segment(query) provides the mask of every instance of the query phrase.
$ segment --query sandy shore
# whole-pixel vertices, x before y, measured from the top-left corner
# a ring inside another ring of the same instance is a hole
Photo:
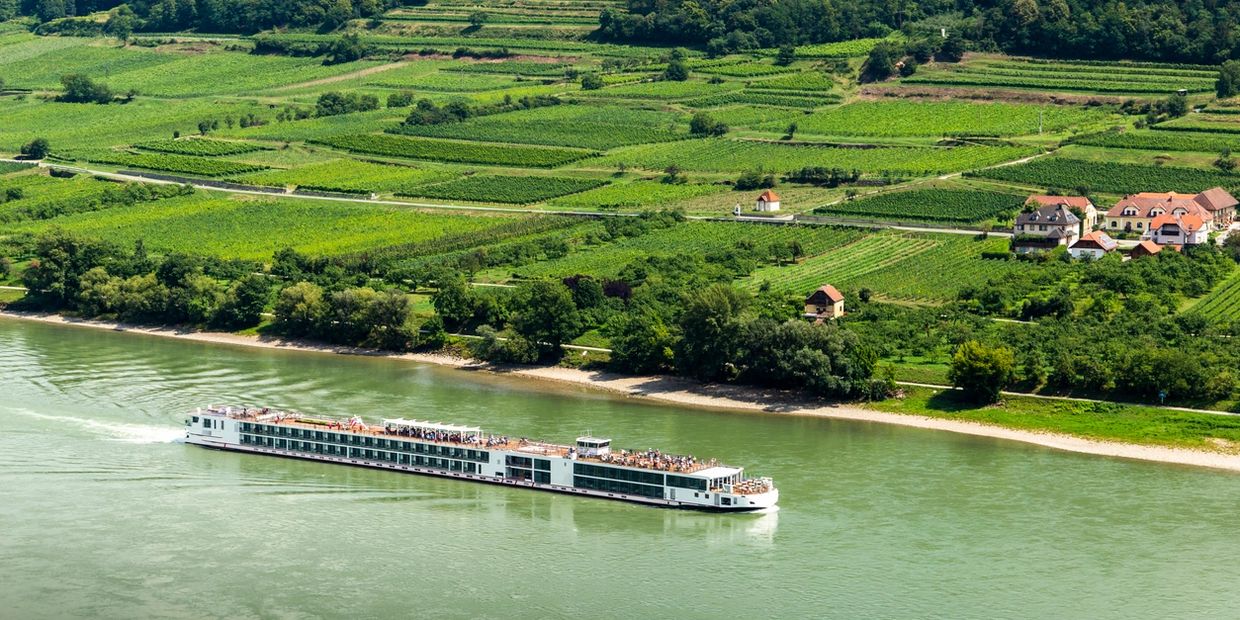
[[[368,350],[265,337],[244,336],[239,334],[130,326],[116,323],[69,318],[57,315],[0,311],[0,317],[134,333],[211,343],[334,354],[380,356],[458,368],[464,368],[594,389],[630,397],[689,407],[748,411],[779,415],[803,415],[892,424],[1023,442],[1061,450],[1105,456],[1240,471],[1240,454],[1092,440],[1069,435],[1018,430],[973,422],[876,411],[856,406],[823,404],[788,392],[724,385],[707,385],[681,378],[660,376],[639,377],[558,367],[497,367],[471,360],[440,354],[385,354]]]

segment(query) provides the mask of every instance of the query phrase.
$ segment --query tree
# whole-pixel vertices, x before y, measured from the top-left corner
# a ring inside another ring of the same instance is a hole
[[[445,326],[450,329],[459,329],[468,324],[475,315],[477,300],[472,288],[457,274],[445,275],[438,278],[438,289],[432,297],[432,304],[438,316],[442,317]]]
[[[721,136],[727,133],[728,129],[727,125],[721,122],[717,121],[706,112],[698,111],[692,118],[690,124],[690,131],[692,135],[704,137],[711,136]]]
[[[952,32],[942,43],[939,49],[935,54],[935,59],[940,62],[956,63],[961,61],[966,51],[966,45],[964,40],[959,34]]]
[[[1188,104],[1186,95],[1176,93],[1170,96],[1160,104],[1161,109],[1170,117],[1175,118],[1183,116],[1188,113]]]
[[[128,4],[122,4],[109,12],[109,16],[104,26],[104,32],[122,41],[127,41],[132,32],[140,25],[140,21],[132,9]]]
[[[748,293],[726,284],[713,284],[686,294],[682,301],[683,309],[678,323],[682,335],[675,352],[677,370],[683,374],[705,380],[733,379],[737,371],[734,364],[740,344],[740,317],[750,300]]]
[[[557,281],[539,280],[520,289],[511,323],[513,330],[533,344],[539,351],[541,358],[557,357],[562,353],[560,345],[580,335],[583,329],[580,314],[567,287]]]
[[[1219,98],[1228,98],[1233,97],[1240,93],[1240,60],[1228,60],[1222,64],[1216,84],[1216,93]]]
[[[217,324],[233,329],[249,328],[259,324],[270,297],[271,283],[266,275],[251,273],[236,282],[228,289],[215,320]]]
[[[689,77],[689,71],[682,57],[674,57],[669,62],[662,76],[664,80],[673,81],[686,81]]]
[[[475,11],[469,15],[469,23],[475,30],[480,28],[489,20],[489,15],[483,11]]]
[[[1236,262],[1240,262],[1240,233],[1234,233],[1234,232],[1226,237],[1223,243],[1223,247],[1231,256]]]
[[[953,356],[947,376],[954,386],[961,389],[969,396],[985,402],[997,402],[1001,390],[1009,385],[1014,378],[1015,362],[1013,351],[1005,347],[990,347],[975,340],[968,340],[960,345]]]
[[[322,323],[327,310],[324,300],[322,287],[309,282],[300,282],[280,290],[275,306],[275,324],[288,336],[312,336]]]
[[[792,64],[796,58],[796,50],[794,46],[786,43],[780,46],[775,59],[775,64],[779,66],[787,66]]]
[[[871,50],[861,69],[860,78],[861,82],[875,82],[885,80],[895,74],[896,70],[895,64],[900,54],[893,44],[884,42],[874,46]]]
[[[370,52],[370,48],[362,42],[358,34],[354,33],[348,33],[336,40],[329,46],[324,64],[337,64],[361,60]]]
[[[591,72],[582,75],[580,81],[582,90],[596,90],[601,89],[604,85],[604,80],[599,74]]]
[[[617,314],[604,328],[604,332],[609,336],[611,349],[610,366],[617,371],[638,374],[651,374],[665,372],[673,368],[675,339],[670,328],[656,315],[649,312],[639,311]]]
[[[103,104],[111,102],[114,96],[110,88],[103,84],[95,82],[83,74],[69,74],[61,77],[61,82],[64,90],[58,98],[59,101],[73,103],[96,103]]]
[[[1212,164],[1221,171],[1226,172],[1232,172],[1238,164],[1232,156],[1230,148],[1224,148],[1219,157]]]
[[[39,137],[21,147],[20,152],[24,159],[41,160],[47,157],[50,152],[50,145],[47,139]]]

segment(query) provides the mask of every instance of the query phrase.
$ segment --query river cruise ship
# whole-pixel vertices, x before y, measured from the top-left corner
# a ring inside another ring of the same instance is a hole
[[[367,425],[358,417],[336,420],[265,408],[212,406],[194,411],[186,420],[186,442],[203,447],[314,460],[514,486],[660,506],[715,511],[751,511],[774,507],[779,495],[770,478],[747,478],[742,468],[654,450],[612,450],[610,439],[582,436],[571,446],[483,433],[480,428],[398,418],[382,420],[379,425]]]

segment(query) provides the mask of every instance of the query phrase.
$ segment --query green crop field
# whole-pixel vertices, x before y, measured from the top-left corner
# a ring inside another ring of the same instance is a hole
[[[72,232],[110,240],[128,246],[141,238],[151,250],[248,259],[269,259],[275,251],[288,247],[317,255],[333,255],[414,242],[482,230],[508,222],[511,218],[421,213],[405,209],[338,204],[306,200],[245,200],[209,197],[199,195],[69,216],[16,228],[20,230],[38,231],[56,227]]]
[[[820,145],[789,144],[727,139],[702,139],[665,144],[645,145],[615,149],[605,156],[583,162],[586,167],[613,167],[621,163],[653,170],[660,170],[674,165],[686,170],[720,172],[744,170],[759,166],[778,172],[789,172],[808,166],[838,167],[876,174],[887,171],[898,174],[921,175],[967,170],[1013,160],[1036,153],[1036,149],[1010,146],[998,147],[973,146],[949,148],[916,147],[842,148]]]
[[[1006,274],[1016,274],[1028,267],[1020,262],[982,259],[982,252],[1006,252],[1008,240],[1001,238],[978,240],[962,235],[939,235],[883,232],[864,236],[854,242],[811,257],[796,265],[764,267],[745,280],[750,287],[769,285],[773,290],[802,293],[828,283],[839,287],[855,289],[865,287],[886,298],[899,300],[940,302],[953,299],[962,286]]]
[[[858,200],[844,202],[816,209],[815,213],[838,216],[868,219],[922,220],[961,223],[974,223],[994,218],[1007,219],[1020,210],[1025,197],[1017,195],[975,190],[941,189],[937,188],[890,192]]]
[[[247,142],[229,141],[209,139],[184,139],[178,140],[166,139],[139,143],[134,146],[143,150],[165,153],[201,156],[221,156],[234,155],[252,152],[269,148],[262,145]]]
[[[627,183],[615,183],[594,189],[554,199],[551,204],[561,207],[575,209],[642,209],[666,205],[696,197],[724,191],[726,187],[715,185],[680,184],[669,184],[656,181],[639,180]]]
[[[749,84],[749,88],[791,91],[808,91],[816,93],[827,93],[836,87],[835,82],[827,75],[819,71],[812,71],[755,81]]]
[[[384,72],[376,75],[367,85],[394,89],[407,89],[416,92],[424,91],[465,93],[505,89],[522,84],[513,78],[498,75],[480,74],[436,73],[403,79],[388,72]]]
[[[1044,131],[1052,132],[1104,119],[1108,116],[1100,111],[1079,107],[1023,104],[899,101],[855,103],[819,111],[798,120],[798,131],[807,134],[850,136],[941,136],[963,135],[984,136],[1012,136],[1038,133],[1040,125]]]
[[[302,189],[354,193],[397,191],[422,184],[446,180],[451,174],[443,170],[418,168],[408,166],[373,163],[347,159],[337,159],[286,170],[269,170],[235,177],[236,182],[277,187],[295,186]]]
[[[236,175],[264,169],[262,166],[220,159],[160,153],[154,154],[111,151],[87,151],[75,156],[87,161],[125,167],[130,167],[192,175],[214,177]]]
[[[1213,90],[1214,76],[1207,71],[1192,69],[1175,69],[1119,64],[1100,65],[1060,62],[1036,62],[983,58],[968,62],[920,70],[912,76],[904,79],[903,83],[928,85],[1031,89],[1053,91],[1077,91],[1103,93],[1167,95],[1184,88],[1191,92],[1208,92]]]
[[[33,219],[42,219],[62,213],[83,210],[92,210],[98,207],[94,203],[107,192],[119,188],[118,184],[85,176],[68,179],[57,179],[41,174],[23,174],[0,177],[0,224]]]
[[[611,86],[598,90],[580,92],[577,96],[593,98],[609,98],[667,100],[677,100],[695,98],[726,93],[740,89],[742,85],[734,83],[712,84],[705,82],[686,81],[682,82],[670,81],[659,81]]]
[[[779,91],[746,89],[741,91],[734,91],[687,100],[680,103],[691,107],[698,108],[740,104],[778,106],[796,108],[815,108],[832,104],[840,101],[840,96],[836,94],[805,91]]]
[[[1178,151],[1219,152],[1225,149],[1240,150],[1240,135],[1232,136],[1208,132],[1131,130],[1123,132],[1107,132],[1082,136],[1071,140],[1075,144],[1112,148],[1163,151]]]
[[[867,38],[848,41],[800,46],[795,49],[797,57],[816,58],[837,58],[866,56],[876,45],[887,39],[875,38]]]
[[[352,73],[381,64],[376,61],[361,61],[324,66],[321,59],[249,54],[230,52],[211,52],[203,54],[182,55],[170,62],[117,74],[103,81],[119,91],[134,89],[143,94],[171,97],[189,97],[249,93],[260,94],[269,89]]]
[[[395,157],[436,161],[535,167],[552,167],[572,162],[590,155],[590,151],[564,148],[499,144],[489,144],[425,138],[414,138],[377,134],[337,136],[314,141],[323,145],[354,152]]]
[[[1212,170],[1077,160],[1055,157],[1048,157],[1017,165],[979,171],[971,174],[978,177],[1011,182],[1041,188],[1071,188],[1086,186],[1092,190],[1122,194],[1144,191],[1172,191],[1194,193],[1217,186],[1228,188],[1240,186],[1240,176]]]
[[[795,71],[795,69],[756,62],[741,62],[743,63],[728,64],[706,67],[697,70],[701,73],[746,78],[780,74]]]
[[[1213,322],[1227,325],[1240,320],[1240,272],[1236,272],[1193,306],[1190,312],[1203,316]]]
[[[859,229],[793,226],[757,226],[735,223],[690,222],[634,238],[628,238],[614,242],[582,246],[564,257],[519,268],[515,273],[522,277],[564,277],[576,274],[587,274],[599,277],[614,277],[631,261],[647,256],[698,255],[710,252],[725,252],[743,242],[759,248],[778,243],[799,242],[807,254],[823,253],[832,248],[843,246],[867,234]]]
[[[562,77],[570,65],[566,63],[550,62],[518,61],[505,61],[501,62],[482,62],[476,63],[464,62],[445,68],[446,71],[469,73],[519,75],[547,77]]]
[[[588,148],[602,150],[626,145],[670,141],[688,137],[687,123],[676,114],[608,105],[600,106],[573,106],[561,105],[473,118],[459,123],[399,127],[398,132],[411,135],[497,142],[505,142]]]
[[[430,198],[451,199],[479,202],[492,202],[516,204],[532,203],[597,188],[605,184],[603,180],[565,177],[484,175],[473,175],[438,184],[420,186],[400,191],[401,195]]]

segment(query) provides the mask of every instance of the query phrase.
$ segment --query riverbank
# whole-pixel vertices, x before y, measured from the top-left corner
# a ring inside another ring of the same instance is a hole
[[[925,404],[937,397],[932,390],[868,406],[827,404],[794,392],[728,385],[708,385],[677,377],[657,376],[633,376],[560,367],[499,367],[464,358],[432,353],[387,353],[301,341],[227,333],[145,327],[53,315],[0,311],[0,318],[100,329],[211,343],[321,353],[378,356],[581,387],[680,406],[750,412],[771,415],[802,415],[906,426],[1030,443],[1054,449],[1096,455],[1240,471],[1240,443],[1224,437],[1203,437],[1204,449],[1109,440],[1035,429],[1041,418],[1029,415],[1019,419],[994,413],[1003,411],[993,407],[931,411]],[[1135,407],[1196,423],[1194,416],[1211,416]],[[1145,420],[1150,425],[1165,425],[1168,420]],[[1231,416],[1212,416],[1231,423]],[[970,417],[996,421],[1004,424],[987,423]]]

